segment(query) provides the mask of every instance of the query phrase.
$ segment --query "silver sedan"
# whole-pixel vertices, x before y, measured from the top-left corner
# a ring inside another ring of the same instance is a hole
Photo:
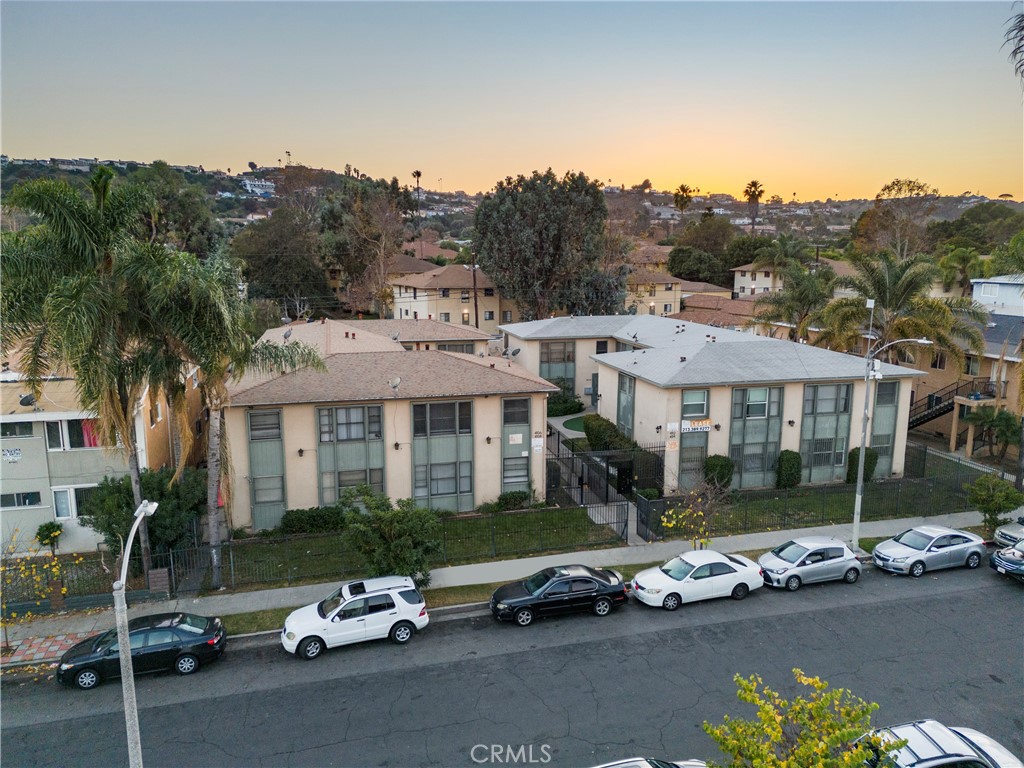
[[[765,585],[784,588],[790,591],[798,590],[801,585],[832,580],[841,580],[851,584],[857,581],[861,572],[861,565],[854,553],[842,542],[834,538],[816,536],[792,539],[760,557],[757,563],[761,566]]]
[[[986,551],[984,540],[975,534],[942,526],[922,525],[905,531],[894,537],[878,544],[873,551],[873,561],[876,566],[887,571],[919,577],[929,570],[963,566],[973,569],[979,566]]]

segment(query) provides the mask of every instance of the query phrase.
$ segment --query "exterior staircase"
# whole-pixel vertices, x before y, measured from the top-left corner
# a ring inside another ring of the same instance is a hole
[[[985,378],[976,378],[954,383],[914,403],[911,407],[909,415],[908,428],[912,429],[920,426],[940,416],[952,412],[955,404],[954,398],[960,396],[966,396],[973,392],[984,393],[986,400],[995,396],[995,383]]]

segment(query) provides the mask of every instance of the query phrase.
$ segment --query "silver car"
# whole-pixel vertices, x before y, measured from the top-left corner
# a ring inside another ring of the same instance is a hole
[[[842,580],[851,584],[857,581],[861,572],[861,564],[852,551],[840,540],[828,537],[804,537],[789,541],[759,557],[758,563],[761,567],[764,583],[769,586],[795,591],[803,584],[836,580]]]
[[[1019,541],[1024,540],[1024,515],[1017,517],[1016,522],[1012,522],[999,527],[994,531],[994,539],[999,546],[1004,547],[1012,547]]]
[[[873,550],[873,561],[876,566],[887,571],[919,577],[929,570],[963,566],[974,570],[979,566],[986,551],[984,540],[975,534],[942,526],[922,525],[905,531],[894,537],[878,544]]]
[[[899,740],[907,740],[905,746],[884,756],[876,754],[866,761],[866,765],[875,768],[1024,768],[1024,764],[1000,743],[984,734],[972,729],[958,726],[948,727],[934,720],[929,719],[893,726],[875,731],[873,735],[880,737],[883,744]]]

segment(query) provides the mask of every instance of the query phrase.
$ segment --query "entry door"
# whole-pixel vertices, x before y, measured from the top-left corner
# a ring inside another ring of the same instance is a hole
[[[596,408],[598,401],[598,386],[599,376],[596,372],[592,374],[591,381],[591,406]]]
[[[358,598],[349,601],[342,606],[332,619],[328,627],[326,642],[329,647],[359,642],[366,638],[367,598]]]

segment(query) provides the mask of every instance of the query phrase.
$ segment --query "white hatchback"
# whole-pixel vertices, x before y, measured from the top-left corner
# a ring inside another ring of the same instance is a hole
[[[407,643],[417,631],[426,627],[429,619],[423,597],[410,577],[391,576],[344,583],[322,601],[296,610],[288,616],[281,634],[281,642],[286,651],[308,660],[318,657],[328,648],[371,640],[387,638],[398,644]]]
[[[683,553],[658,567],[647,569],[636,574],[632,583],[632,594],[643,603],[653,606],[660,606],[670,611],[676,610],[682,603],[729,596],[735,599],[743,599],[749,592],[762,586],[763,579],[760,567],[749,559],[740,555],[724,554],[709,550],[697,550]]]

